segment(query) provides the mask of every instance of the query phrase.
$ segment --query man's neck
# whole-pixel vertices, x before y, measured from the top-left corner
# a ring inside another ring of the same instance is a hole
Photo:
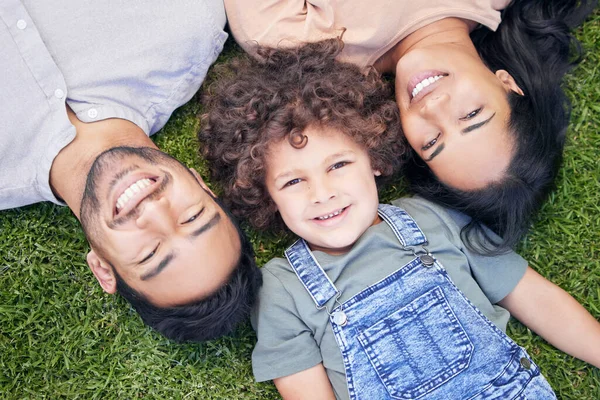
[[[420,28],[403,39],[378,59],[374,66],[380,73],[390,73],[395,72],[398,61],[407,53],[412,50],[437,45],[450,44],[462,46],[467,51],[477,54],[476,50],[469,35],[470,33],[478,24],[473,21],[456,18],[445,18]]]
[[[67,107],[68,116],[76,131],[76,137],[71,143],[61,150],[54,160],[50,172],[50,184],[56,196],[64,200],[75,215],[79,218],[80,205],[86,182],[88,173],[95,159],[103,152],[111,148],[121,146],[144,147],[156,147],[152,140],[136,125],[129,121],[121,119],[111,119],[90,123],[81,122],[76,116],[71,109]]]

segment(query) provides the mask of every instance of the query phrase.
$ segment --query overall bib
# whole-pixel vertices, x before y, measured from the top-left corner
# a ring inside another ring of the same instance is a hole
[[[335,337],[343,358],[350,399],[378,400],[383,399],[437,399],[444,400],[467,399],[522,399],[543,400],[556,398],[551,388],[527,353],[483,315],[456,287],[441,264],[426,250],[427,240],[415,221],[402,209],[388,205],[379,205],[379,215],[389,225],[404,248],[415,256],[413,260],[382,280],[366,288],[342,304],[338,300],[340,293],[313,256],[306,242],[300,239],[286,251],[286,257],[318,308],[328,312]]]

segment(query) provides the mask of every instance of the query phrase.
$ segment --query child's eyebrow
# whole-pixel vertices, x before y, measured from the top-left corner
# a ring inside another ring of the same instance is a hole
[[[328,157],[325,158],[324,163],[325,164],[327,164],[336,159],[347,156],[353,155],[355,154],[354,151],[350,150],[346,150],[339,152],[328,156]]]
[[[299,171],[296,169],[294,170],[289,170],[279,174],[274,178],[274,181],[279,181],[277,180],[288,178],[292,176],[297,175]]]
[[[323,162],[324,165],[330,164],[333,160],[348,156],[356,154],[351,150],[345,150],[330,155],[325,158]],[[274,177],[273,181],[276,182],[280,180],[287,179],[299,175],[302,171],[298,169],[294,169],[292,170],[288,170],[281,173]]]

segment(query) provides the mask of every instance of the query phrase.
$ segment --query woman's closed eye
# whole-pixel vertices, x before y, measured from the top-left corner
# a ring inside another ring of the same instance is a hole
[[[438,133],[436,137],[435,138],[431,140],[422,147],[422,150],[425,151],[429,149],[435,145],[439,139],[441,133]]]
[[[459,119],[462,121],[470,120],[479,114],[482,111],[483,107],[479,107],[479,108],[472,111],[465,115],[465,116]]]

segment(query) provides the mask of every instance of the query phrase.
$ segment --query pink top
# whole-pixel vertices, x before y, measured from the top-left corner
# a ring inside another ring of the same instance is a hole
[[[383,54],[408,35],[418,29],[433,22],[449,17],[455,17],[474,21],[495,30],[500,22],[500,11],[509,4],[511,0],[429,0],[425,1],[379,0],[313,0],[309,1],[293,0],[224,0],[230,28],[236,41],[248,52],[252,53],[253,46],[257,43],[264,46],[296,46],[306,42],[310,42],[337,37],[343,32],[344,48],[339,57],[340,61],[351,62],[364,68],[375,63]]]

